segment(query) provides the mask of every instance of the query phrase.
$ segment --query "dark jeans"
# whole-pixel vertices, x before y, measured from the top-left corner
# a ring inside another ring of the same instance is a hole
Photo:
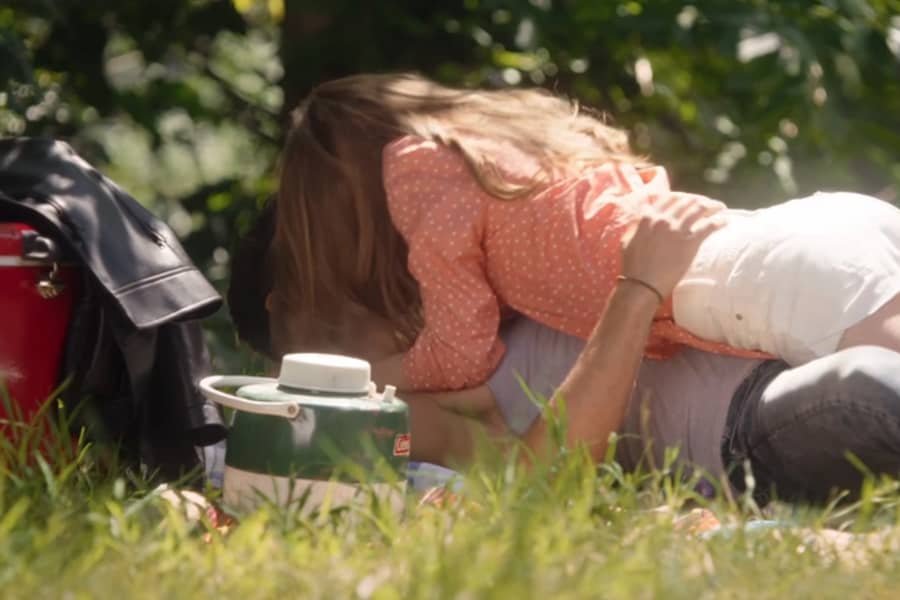
[[[722,455],[732,485],[741,492],[745,489],[744,461],[748,459],[756,483],[754,495],[758,503],[765,504],[773,495],[782,500],[818,503],[826,500],[834,489],[858,492],[865,475],[846,458],[850,452],[872,472],[900,475],[900,354],[886,349],[866,346],[848,349],[795,368],[778,361],[765,362],[755,369],[737,390],[730,406],[722,447]]]

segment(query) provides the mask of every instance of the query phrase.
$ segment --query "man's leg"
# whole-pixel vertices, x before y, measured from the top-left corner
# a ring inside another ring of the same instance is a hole
[[[877,347],[861,346],[841,351],[792,369],[779,362],[764,363],[739,389],[732,402],[723,447],[723,460],[731,470],[731,482],[739,489],[743,489],[744,477],[741,465],[748,458],[757,484],[757,500],[765,502],[772,490],[783,500],[823,502],[834,489],[858,491],[864,475],[846,456],[853,453],[870,471],[900,475],[900,353]]]

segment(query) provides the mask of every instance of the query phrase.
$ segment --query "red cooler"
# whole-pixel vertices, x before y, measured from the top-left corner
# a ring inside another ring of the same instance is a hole
[[[59,249],[53,241],[21,223],[0,223],[0,417],[4,434],[10,436],[14,428],[9,425],[10,420],[30,422],[58,385],[65,338],[79,284],[76,267],[59,263]],[[12,410],[7,410],[7,397]]]

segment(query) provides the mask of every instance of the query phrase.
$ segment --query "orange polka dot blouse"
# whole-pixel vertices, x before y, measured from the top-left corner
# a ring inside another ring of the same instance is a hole
[[[483,383],[495,369],[505,350],[498,336],[501,317],[510,309],[567,334],[587,338],[596,324],[612,292],[621,268],[621,238],[641,202],[670,191],[667,175],[663,168],[638,169],[628,165],[605,165],[562,180],[517,200],[503,200],[490,195],[482,188],[459,153],[439,143],[408,136],[390,143],[383,152],[384,183],[392,220],[409,246],[408,267],[420,286],[426,326],[403,359],[404,374],[414,390],[462,389]],[[674,324],[669,302],[657,312],[645,355],[665,359],[683,344],[712,352],[752,356],[760,355],[696,338]],[[512,177],[529,171],[513,159],[500,167]]]

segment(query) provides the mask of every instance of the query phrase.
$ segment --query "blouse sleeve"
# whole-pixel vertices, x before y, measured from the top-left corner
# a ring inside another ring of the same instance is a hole
[[[502,358],[504,348],[498,334],[500,317],[499,302],[486,277],[482,244],[486,204],[491,199],[469,173],[464,161],[452,149],[424,140],[405,138],[385,151],[384,180],[391,216],[409,246],[408,267],[419,284],[424,312],[425,327],[403,360],[404,375],[414,390],[448,390],[465,388],[484,383]]]

